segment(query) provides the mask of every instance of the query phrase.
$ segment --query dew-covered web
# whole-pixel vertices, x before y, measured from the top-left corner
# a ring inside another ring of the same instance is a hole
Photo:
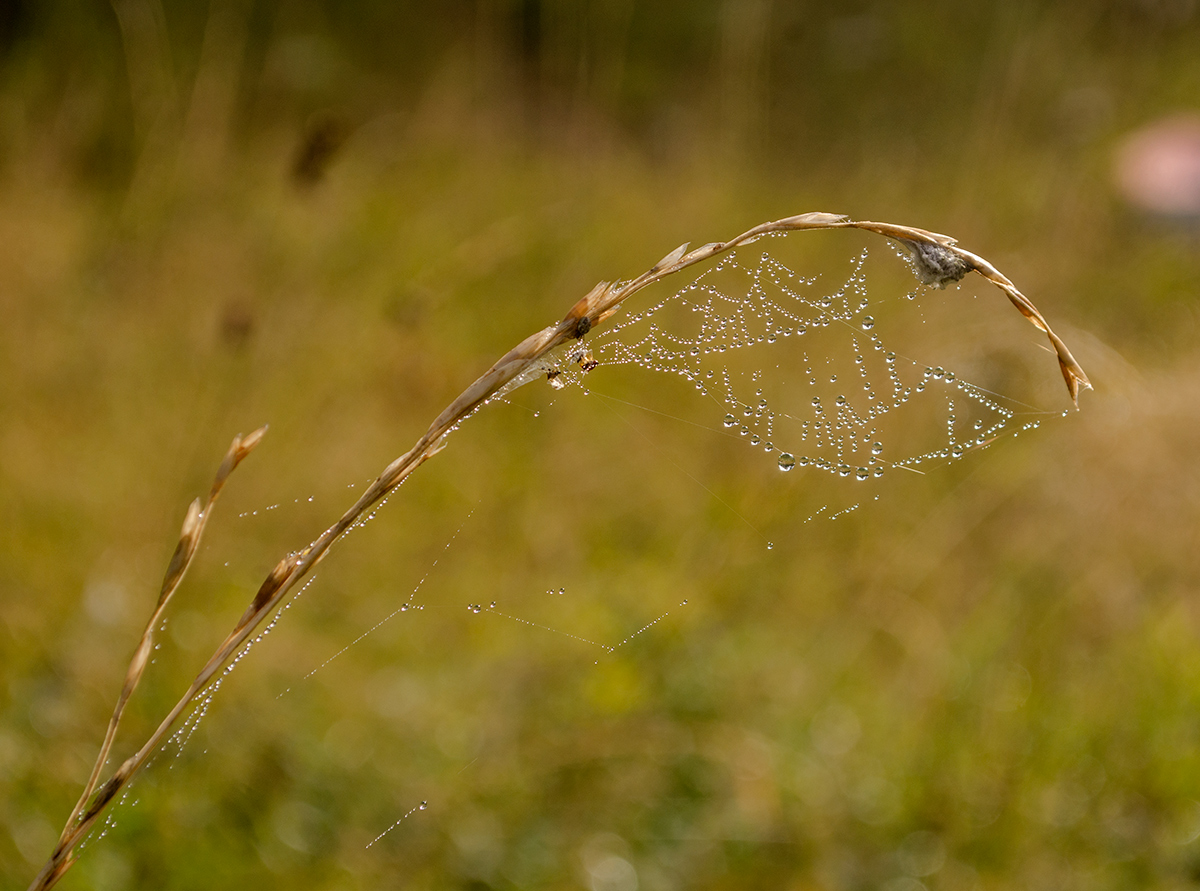
[[[1005,436],[1036,427],[1049,413],[995,393],[946,366],[928,364],[908,350],[885,340],[887,323],[895,321],[900,330],[914,325],[900,317],[920,307],[922,297],[936,292],[911,280],[899,295],[877,297],[868,284],[868,252],[865,248],[852,263],[849,277],[830,291],[819,278],[802,276],[761,247],[731,252],[679,290],[597,332],[586,345],[568,347],[542,368],[553,388],[575,386],[606,396],[597,368],[629,368],[673,377],[693,388],[707,408],[686,420],[736,437],[783,473],[803,468],[829,478],[869,483],[897,471],[913,471],[957,460]],[[847,511],[824,504],[818,513],[831,519]],[[634,403],[640,408],[663,414],[657,407]]]

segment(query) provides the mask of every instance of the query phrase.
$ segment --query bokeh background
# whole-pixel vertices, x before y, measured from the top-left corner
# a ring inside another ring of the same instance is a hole
[[[819,209],[945,231],[992,260],[1044,309],[1097,384],[1078,412],[933,473],[837,523],[802,523],[820,504],[727,438],[689,434],[540,386],[482,414],[319,568],[317,580],[225,684],[181,757],[160,757],[62,884],[67,888],[566,888],[1017,889],[1188,888],[1200,883],[1200,656],[1196,550],[1200,221],[1183,117],[1200,109],[1200,7],[1192,0],[793,2],[782,0],[451,0],[439,3],[295,0],[5,0],[0,6],[0,866],[6,887],[24,887],[47,854],[88,770],[188,502],[203,490],[233,434],[270,422],[269,438],[232,479],[116,747],[123,758],[167,708],[282,554],[309,541],[497,355],[561,314],[598,280],[634,276],[680,242],[721,240],[763,220]],[[976,326],[930,304],[926,328],[971,371],[992,362],[1007,393],[1057,413],[1069,403],[1034,329],[996,301]],[[1131,133],[1166,117],[1185,133],[1166,211],[1118,176]],[[810,261],[844,270],[867,240],[815,234]],[[491,602],[528,621],[610,644],[663,617],[612,655],[567,636],[466,609]],[[308,679],[307,674],[394,610],[424,577],[417,603]],[[370,848],[371,840],[422,801],[428,802]]]

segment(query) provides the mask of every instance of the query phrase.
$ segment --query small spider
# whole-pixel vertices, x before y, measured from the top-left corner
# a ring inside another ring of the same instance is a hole
[[[579,364],[582,371],[586,373],[597,367],[599,363],[595,359],[590,349],[582,348],[571,355],[571,361]]]

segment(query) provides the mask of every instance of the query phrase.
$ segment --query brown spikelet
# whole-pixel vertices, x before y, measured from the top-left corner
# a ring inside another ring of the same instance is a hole
[[[183,524],[179,540],[164,577],[160,592],[159,605],[161,606],[175,589],[195,552],[202,529],[202,516],[200,500],[196,498],[190,505]]]
[[[689,245],[688,243],[684,243],[665,256],[651,268],[650,272],[655,274],[676,264],[685,254]]]
[[[244,437],[240,434],[235,436],[216,474],[209,500],[214,500],[228,477],[243,459],[261,442],[267,431],[268,426],[264,425]]]
[[[117,776],[113,776],[102,785],[84,814],[81,820],[86,821],[94,819],[109,803],[123,784],[122,779]]]
[[[256,612],[262,609],[289,577],[295,569],[298,559],[298,555],[290,555],[281,560],[270,572],[260,587],[251,605],[251,609]]]

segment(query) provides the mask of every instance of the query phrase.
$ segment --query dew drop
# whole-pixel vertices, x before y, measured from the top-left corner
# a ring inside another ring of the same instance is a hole
[[[766,546],[767,546],[768,551],[769,550],[773,549],[774,545],[773,542],[768,541]]]
[[[873,455],[877,455],[881,454],[883,450],[883,446],[881,442],[876,441],[872,443],[870,450]]]
[[[873,317],[868,315],[864,317],[861,324],[862,330],[867,331],[873,328],[875,323]]]
[[[731,414],[727,414],[723,421],[723,426],[727,428],[733,427],[736,423],[736,418]]]
[[[778,466],[780,470],[786,472],[792,470],[796,463],[794,456],[792,454],[784,452],[780,456],[778,460]]]
[[[427,809],[428,805],[427,801],[422,801],[419,806],[419,809],[423,811]]]
[[[870,474],[869,470],[865,467],[860,467],[856,470],[855,475],[857,480],[862,481],[868,479]]]

